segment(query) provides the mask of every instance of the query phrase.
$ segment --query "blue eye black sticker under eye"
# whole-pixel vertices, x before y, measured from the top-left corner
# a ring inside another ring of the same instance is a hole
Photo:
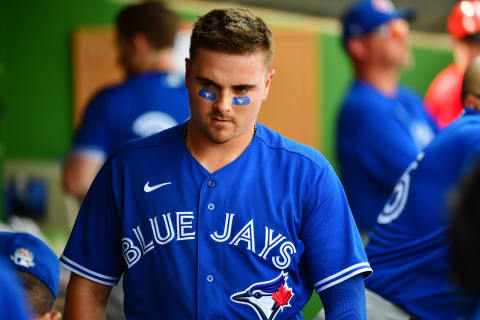
[[[249,97],[244,96],[242,97],[233,97],[232,102],[233,105],[246,105],[250,103],[250,101]]]
[[[204,89],[200,89],[199,94],[200,96],[209,100],[215,101],[216,99],[216,94],[215,92]]]

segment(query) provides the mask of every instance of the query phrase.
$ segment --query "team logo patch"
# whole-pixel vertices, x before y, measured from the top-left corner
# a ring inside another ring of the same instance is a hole
[[[282,312],[284,307],[291,307],[290,301],[294,294],[288,284],[288,271],[286,274],[282,271],[277,278],[268,281],[255,283],[242,292],[238,292],[230,296],[230,300],[233,302],[247,305],[254,309],[260,320],[274,320],[280,310]]]
[[[246,105],[250,103],[250,98],[245,96],[243,97],[233,97],[232,102],[233,105]]]
[[[27,249],[23,248],[19,248],[15,250],[14,255],[10,256],[11,260],[17,265],[22,266],[27,268],[36,266],[35,265],[34,261],[34,254],[30,251]]]

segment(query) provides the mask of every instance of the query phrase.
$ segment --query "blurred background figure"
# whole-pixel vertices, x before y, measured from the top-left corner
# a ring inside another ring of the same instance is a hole
[[[478,196],[480,188],[480,162],[477,162],[475,168],[469,175],[465,176],[455,195],[452,200],[451,205],[452,224],[449,232],[451,243],[452,269],[455,282],[471,296],[476,300],[480,295],[480,279],[478,276],[478,265],[480,265],[480,197]],[[480,319],[480,300],[477,300],[476,312],[472,319]]]
[[[409,62],[410,55],[408,42],[409,32],[409,20],[413,17],[414,11],[406,9],[395,9],[393,4],[386,0],[363,0],[356,2],[348,9],[343,17],[343,44],[354,67],[355,77],[346,94],[340,112],[338,127],[338,143],[337,148],[342,179],[357,225],[362,232],[370,230],[397,180],[420,150],[428,144],[438,129],[426,113],[420,97],[410,89],[398,83],[400,72]]]
[[[76,133],[74,143],[63,170],[63,185],[66,192],[82,201],[95,176],[105,160],[117,147],[128,140],[147,136],[161,131],[189,119],[188,95],[184,81],[184,74],[174,74],[174,65],[173,48],[179,20],[176,14],[164,5],[163,1],[146,1],[123,8],[116,17],[116,35],[119,64],[125,73],[126,79],[123,83],[103,90],[94,97],[86,109],[82,123]],[[123,292],[120,284],[113,289],[109,299],[107,319],[119,319],[123,317]]]
[[[447,30],[451,37],[453,48],[454,62],[447,67],[436,76],[432,82],[425,96],[425,102],[428,112],[434,119],[440,128],[445,127],[459,116],[462,110],[461,89],[463,74],[472,59],[480,54],[480,1],[463,0],[457,3],[452,9],[448,17],[447,24]]]
[[[173,74],[173,46],[179,18],[160,1],[147,1],[124,8],[118,15],[116,21],[116,31],[119,62],[127,77],[123,83],[103,90],[94,97],[86,109],[82,123],[76,134],[74,143],[65,165],[63,175],[63,184],[66,191],[79,199],[83,199],[94,177],[105,160],[119,145],[128,140],[150,135],[175,125],[189,118],[188,97],[184,82],[183,75]]]
[[[472,166],[480,157],[480,69],[480,56],[470,65],[464,75],[462,98],[465,106],[463,115],[440,133],[417,157],[400,178],[391,196],[377,220],[377,224],[373,229],[366,249],[374,274],[365,281],[367,289],[367,311],[370,319],[384,319],[387,314],[396,315],[390,319],[407,319],[411,316],[422,319],[459,319],[464,316],[468,316],[473,306],[470,300],[464,298],[459,290],[451,282],[450,245],[446,234],[451,222],[450,216],[447,212],[447,203],[450,193],[464,174],[468,174]]]
[[[22,292],[16,276],[13,271],[12,271],[8,262],[5,257],[0,257],[0,319],[12,319],[25,320],[29,319],[28,307],[26,301],[24,301]]]
[[[59,261],[55,253],[44,243],[39,239],[27,233],[22,233],[0,232],[0,255],[4,258],[9,260],[16,271],[22,285],[35,320],[58,320],[62,315],[58,312],[52,310],[53,306],[58,290],[60,271],[60,266]],[[2,319],[17,319],[17,317],[2,317]],[[1,282],[1,288],[5,284]]]

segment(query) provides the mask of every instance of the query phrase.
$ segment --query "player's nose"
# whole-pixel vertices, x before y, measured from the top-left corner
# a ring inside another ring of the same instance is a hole
[[[222,93],[218,95],[214,105],[216,109],[222,113],[230,112],[232,108],[232,101],[233,97],[230,95],[226,93]]]

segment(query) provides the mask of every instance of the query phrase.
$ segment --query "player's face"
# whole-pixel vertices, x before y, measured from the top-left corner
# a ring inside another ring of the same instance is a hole
[[[262,51],[248,55],[229,54],[211,51],[201,48],[195,53],[194,61],[186,60],[186,83],[189,93],[192,125],[206,138],[212,142],[222,144],[240,138],[245,138],[253,133],[253,127],[260,109],[262,101],[267,98],[274,71],[267,68],[265,61],[265,55]]]
[[[396,19],[383,24],[374,32],[365,37],[365,44],[369,53],[367,56],[371,63],[386,65],[393,65],[399,67],[403,67],[408,65],[410,57],[409,45],[408,41],[409,35],[409,26],[408,22],[402,19]]]

